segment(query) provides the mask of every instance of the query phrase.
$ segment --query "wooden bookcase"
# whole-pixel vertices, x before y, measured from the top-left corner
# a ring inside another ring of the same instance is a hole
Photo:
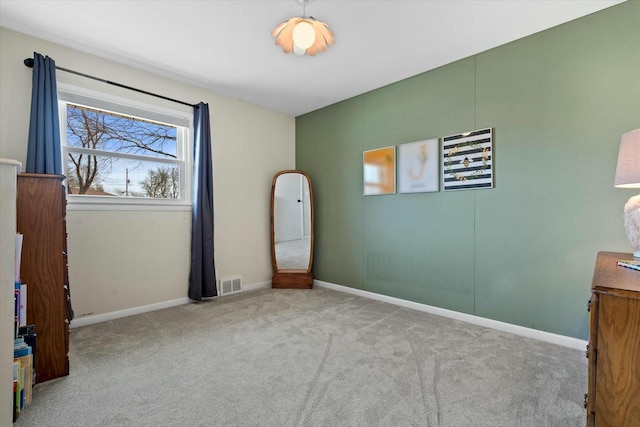
[[[37,174],[19,174],[17,185],[17,231],[24,235],[22,256],[21,273],[22,282],[27,284],[27,323],[35,325],[36,340],[35,366],[37,383],[68,375],[69,371],[68,351],[69,335],[69,322],[67,318],[67,299],[64,287],[67,274],[66,249],[66,228],[65,224],[66,206],[65,187],[61,184],[65,176]]]
[[[14,264],[16,224],[16,194],[17,180],[16,175],[20,172],[21,163],[8,159],[0,159],[0,426],[10,426],[12,421],[13,393],[12,387],[13,373],[13,348],[15,328],[14,321],[14,294],[15,272]]]
[[[597,257],[589,304],[590,314],[590,334],[587,354],[589,359],[588,370],[587,427],[640,427],[640,272],[617,266],[617,260],[633,259],[632,254],[626,253],[600,252]]]

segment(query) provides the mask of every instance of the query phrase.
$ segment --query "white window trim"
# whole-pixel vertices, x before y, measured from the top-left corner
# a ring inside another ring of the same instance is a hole
[[[132,100],[63,83],[58,83],[59,117],[60,121],[62,170],[65,171],[64,162],[67,150],[66,139],[66,107],[66,103],[75,103],[91,106],[108,111],[112,111],[183,127],[184,131],[181,154],[185,164],[179,179],[184,183],[182,199],[134,198],[67,194],[67,211],[138,210],[185,211],[191,211],[192,207],[193,169],[193,112],[180,111]],[[163,163],[180,163],[181,160],[163,159]],[[107,152],[103,154],[113,157],[120,157],[119,153]],[[73,147],[72,151],[82,151],[87,150],[80,147]],[[121,157],[136,158],[136,155],[127,155]],[[101,150],[89,150],[95,154]]]

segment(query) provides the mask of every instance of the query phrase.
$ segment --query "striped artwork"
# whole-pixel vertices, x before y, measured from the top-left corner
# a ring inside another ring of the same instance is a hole
[[[493,148],[492,129],[488,128],[449,136],[442,138],[442,187],[444,191],[474,189],[493,188]]]

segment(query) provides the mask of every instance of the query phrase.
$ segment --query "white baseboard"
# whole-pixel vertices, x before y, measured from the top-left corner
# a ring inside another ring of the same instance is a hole
[[[271,281],[267,281],[265,282],[261,282],[252,284],[244,285],[243,286],[243,292],[246,291],[251,291],[260,289],[264,288],[268,288],[271,287]]]
[[[511,324],[508,323],[450,310],[379,294],[322,281],[314,280],[314,286],[330,289],[355,295],[392,304],[465,322],[518,335],[575,349],[582,350],[586,349],[587,341]]]
[[[85,316],[86,317],[74,318],[69,325],[70,328],[75,328],[108,321],[131,316],[157,310],[181,305],[189,303],[190,299],[187,297],[167,301],[116,311],[102,314]]]
[[[131,316],[153,311],[177,306],[189,303],[191,300],[187,297],[177,299],[121,310],[102,314],[77,317],[72,320],[69,326],[71,329],[90,325],[103,322]],[[268,281],[251,284],[245,285],[244,284],[242,292],[251,291],[270,287],[272,282]]]

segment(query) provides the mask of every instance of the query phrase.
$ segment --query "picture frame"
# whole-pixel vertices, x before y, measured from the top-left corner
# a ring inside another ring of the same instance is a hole
[[[363,195],[367,196],[372,195],[387,195],[396,193],[396,146],[389,146],[376,149],[368,150],[363,152]]]
[[[442,137],[441,161],[442,174],[442,191],[449,191],[493,188],[494,184],[493,139],[493,132],[491,128],[488,128]]]
[[[438,192],[440,188],[439,156],[439,138],[430,139],[400,144],[398,147],[398,192],[406,194],[411,193]]]

